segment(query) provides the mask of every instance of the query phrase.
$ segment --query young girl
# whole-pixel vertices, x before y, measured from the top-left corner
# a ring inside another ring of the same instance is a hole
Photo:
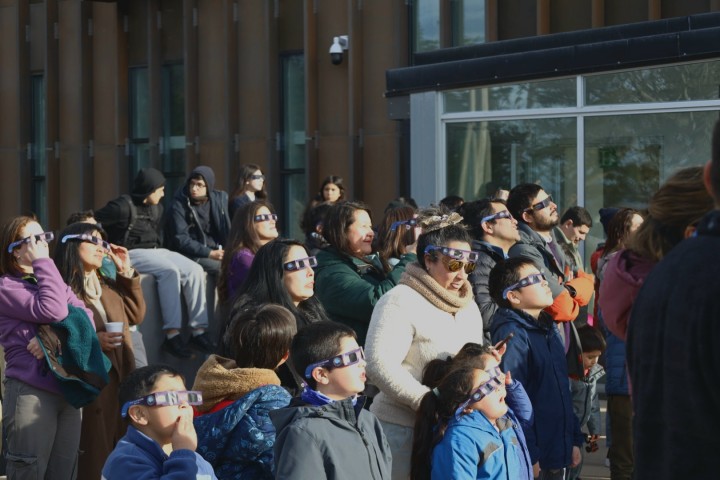
[[[489,349],[473,359],[458,359],[451,364],[450,371],[439,381],[438,385],[424,396],[417,413],[413,445],[412,479],[480,478],[532,479],[532,466],[519,421],[505,400],[522,413],[521,417],[527,421],[531,418],[529,400],[521,385],[500,371],[497,357]]]

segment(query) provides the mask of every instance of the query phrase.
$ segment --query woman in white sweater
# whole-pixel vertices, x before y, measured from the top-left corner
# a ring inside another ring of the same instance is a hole
[[[418,215],[423,232],[417,240],[418,263],[409,264],[398,285],[381,297],[373,311],[366,342],[367,368],[368,379],[381,390],[370,409],[380,419],[392,451],[393,459],[393,480],[409,478],[415,412],[422,398],[430,389],[421,383],[423,369],[431,360],[455,355],[466,342],[483,343],[483,322],[467,277],[474,268],[477,255],[470,250],[470,238],[464,227],[459,224],[462,219],[459,214],[429,208]]]

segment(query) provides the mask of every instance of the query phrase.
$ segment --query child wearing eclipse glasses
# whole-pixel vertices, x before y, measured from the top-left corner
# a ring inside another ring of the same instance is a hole
[[[129,423],[126,435],[120,440],[103,467],[102,480],[118,480],[148,478],[175,478],[203,480],[217,480],[212,468],[195,450],[197,446],[197,438],[193,424],[193,412],[191,405],[202,405],[202,392],[187,391],[181,374],[171,367],[164,365],[151,365],[134,370],[119,386],[119,395],[121,414]]]
[[[542,479],[563,479],[567,468],[577,466],[581,460],[579,447],[585,443],[577,418],[573,412],[565,348],[554,320],[544,309],[553,303],[553,297],[547,281],[529,258],[516,257],[497,264],[489,274],[489,293],[500,308],[496,312],[491,323],[492,342],[496,343],[513,333],[513,339],[507,343],[507,349],[502,357],[501,368],[505,371],[511,371],[514,379],[522,383],[531,401],[534,413],[534,424],[522,424],[535,475]]]
[[[532,418],[532,406],[521,384],[511,379],[510,372],[504,375],[499,366],[500,354],[489,347],[481,347],[475,344],[467,344],[453,360],[434,360],[425,370],[423,381],[434,388],[423,397],[416,416],[413,444],[412,478],[428,479],[461,478],[465,479],[488,478],[507,478],[517,480],[532,480],[532,466],[521,424],[513,411],[514,407],[526,421]],[[473,355],[462,355],[468,345],[476,345],[480,350]]]
[[[275,445],[276,479],[318,478],[331,479],[390,479],[391,463],[390,448],[377,418],[363,407],[366,398],[358,395],[364,390],[366,382],[364,352],[358,344],[355,331],[341,323],[322,321],[305,326],[297,333],[290,348],[292,365],[298,375],[304,378],[306,385],[300,397],[294,399],[288,408],[271,411],[270,416],[277,431]]]

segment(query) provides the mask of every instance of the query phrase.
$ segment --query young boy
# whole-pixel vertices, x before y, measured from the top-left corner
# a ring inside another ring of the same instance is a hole
[[[190,405],[200,405],[202,401],[200,392],[187,392],[182,375],[171,367],[163,365],[152,365],[135,370],[120,384],[119,391],[121,414],[129,423],[127,433],[120,441],[107,460],[102,472],[102,480],[149,479],[217,480],[212,468],[196,451],[197,439],[193,423],[193,411]]]
[[[232,352],[236,352],[233,360],[212,354],[199,369],[193,389],[203,391],[203,404],[195,409],[201,414],[195,418],[194,422],[198,438],[198,453],[208,460],[220,480],[228,479],[239,480],[248,479],[257,480],[274,478],[273,446],[275,441],[275,430],[269,416],[270,411],[288,406],[292,396],[283,388],[275,369],[286,361],[292,340],[297,331],[295,318],[289,310],[277,304],[265,304],[230,316],[230,325],[225,336]]]
[[[366,379],[364,353],[358,345],[355,331],[343,324],[332,322],[315,322],[301,329],[293,340],[290,351],[292,364],[298,375],[304,378],[307,384],[300,397],[293,400],[288,408],[272,411],[270,415],[277,432],[275,448],[276,479],[390,479],[391,457],[390,448],[378,420],[370,411],[362,409],[366,398],[357,395],[364,390]]]
[[[583,378],[570,377],[570,383],[573,402],[573,408],[581,429],[587,426],[588,430],[586,451],[590,453],[597,451],[598,447],[597,442],[598,436],[601,430],[600,408],[597,390],[597,380],[606,375],[603,367],[597,363],[599,358],[606,349],[606,343],[601,331],[588,324],[577,329],[582,349],[582,355],[584,374]],[[571,469],[567,478],[569,480],[574,480],[578,478],[582,469],[582,462],[576,467]]]
[[[547,281],[529,258],[517,257],[498,264],[490,273],[489,282],[490,294],[500,308],[495,314],[491,323],[492,341],[494,345],[514,333],[513,337],[506,343],[507,349],[502,358],[502,370],[512,372],[512,377],[522,383],[531,401],[534,413],[534,424],[522,424],[535,475],[542,479],[563,479],[566,468],[580,464],[580,447],[585,442],[572,408],[565,351],[557,326],[550,316],[543,310],[553,303],[553,297]]]

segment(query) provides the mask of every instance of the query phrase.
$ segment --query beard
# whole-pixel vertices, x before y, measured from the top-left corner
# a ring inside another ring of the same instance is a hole
[[[559,217],[555,211],[555,218],[548,218],[537,216],[536,215],[535,220],[536,230],[543,231],[548,231],[559,224]]]

